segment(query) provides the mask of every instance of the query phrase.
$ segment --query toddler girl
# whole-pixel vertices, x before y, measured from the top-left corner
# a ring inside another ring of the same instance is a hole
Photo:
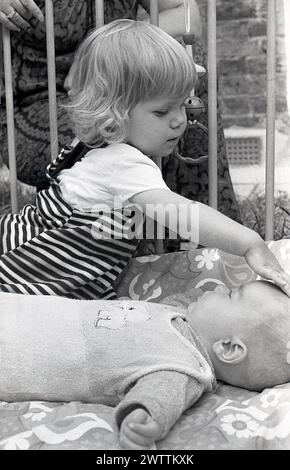
[[[290,294],[289,279],[257,233],[240,225],[208,206],[193,202],[173,192],[166,186],[159,169],[152,159],[159,159],[172,153],[186,127],[185,99],[191,94],[197,79],[195,64],[180,44],[156,26],[130,20],[117,20],[91,33],[80,46],[72,66],[69,111],[75,126],[76,138],[72,146],[63,150],[55,162],[48,167],[49,189],[37,193],[36,206],[26,205],[20,214],[3,216],[0,220],[1,239],[0,252],[0,291],[27,294],[58,295],[81,299],[112,298],[116,296],[114,286],[118,277],[134,253],[141,235],[137,214],[144,214],[167,226],[172,233],[177,232],[194,241],[245,257],[249,265],[260,275],[272,280]]]

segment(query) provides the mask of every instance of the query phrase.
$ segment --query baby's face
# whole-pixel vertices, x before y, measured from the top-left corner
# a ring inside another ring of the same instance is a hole
[[[207,349],[213,363],[218,378],[230,384],[256,390],[290,381],[289,354],[290,341],[290,299],[275,285],[266,281],[255,281],[231,290],[222,286],[213,292],[205,292],[196,303],[190,305],[187,314],[187,319]]]
[[[207,331],[229,333],[233,331],[237,323],[244,319],[251,321],[251,316],[255,311],[255,315],[263,315],[268,307],[273,311],[277,311],[282,308],[285,309],[285,304],[289,301],[284,293],[272,283],[265,281],[255,281],[230,290],[225,286],[220,286],[214,291],[205,292],[196,303],[190,306],[188,312],[189,320],[193,328],[198,332],[203,331],[207,328]]]

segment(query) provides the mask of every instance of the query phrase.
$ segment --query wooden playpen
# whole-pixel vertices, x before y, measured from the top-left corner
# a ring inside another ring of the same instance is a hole
[[[266,128],[265,187],[266,201],[266,239],[273,239],[274,213],[275,151],[275,84],[276,50],[276,0],[268,0],[267,39],[267,105]],[[216,47],[216,0],[207,0],[207,36],[208,58],[207,70],[208,78],[208,132],[209,200],[210,206],[217,208],[217,70]],[[8,132],[8,144],[10,175],[11,203],[13,212],[17,212],[18,208],[17,193],[17,178],[14,129],[13,95],[11,61],[10,31],[6,28],[2,28],[4,60],[6,108]],[[45,11],[49,94],[49,111],[51,158],[54,159],[58,153],[58,136],[56,102],[56,88],[54,34],[53,0],[45,0]],[[104,23],[104,9],[103,0],[95,0],[95,20],[97,28]],[[150,22],[158,26],[158,0],[150,0]],[[185,0],[186,24],[189,28],[188,15],[189,2]]]

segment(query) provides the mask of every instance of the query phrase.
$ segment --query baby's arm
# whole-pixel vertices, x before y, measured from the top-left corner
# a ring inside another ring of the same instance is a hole
[[[115,415],[117,424],[120,430],[120,445],[125,448],[134,449],[148,449],[157,441],[165,437],[170,429],[175,423],[186,409],[190,407],[201,395],[204,387],[192,378],[184,374],[173,371],[158,371],[147,375],[139,379],[133,387],[128,392],[116,409]]]
[[[135,195],[132,199],[133,203],[139,205],[148,217],[155,218],[161,223],[165,219],[165,225],[174,232],[178,232],[181,237],[206,246],[218,248],[226,252],[240,256],[244,256],[250,267],[259,275],[275,282],[286,294],[290,296],[290,277],[285,273],[275,257],[263,240],[256,232],[236,222],[214,209],[204,204],[191,201],[171,191],[164,189],[157,189],[142,192]],[[166,209],[165,216],[157,218],[155,213],[160,212],[162,206]],[[175,206],[177,211],[172,210]]]

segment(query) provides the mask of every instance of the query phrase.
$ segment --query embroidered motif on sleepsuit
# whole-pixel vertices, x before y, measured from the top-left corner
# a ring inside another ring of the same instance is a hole
[[[116,305],[107,309],[102,309],[98,311],[98,318],[95,320],[94,325],[97,328],[104,328],[114,330],[120,329],[126,326],[128,322],[134,323],[148,321],[152,317],[143,305],[137,307]]]

